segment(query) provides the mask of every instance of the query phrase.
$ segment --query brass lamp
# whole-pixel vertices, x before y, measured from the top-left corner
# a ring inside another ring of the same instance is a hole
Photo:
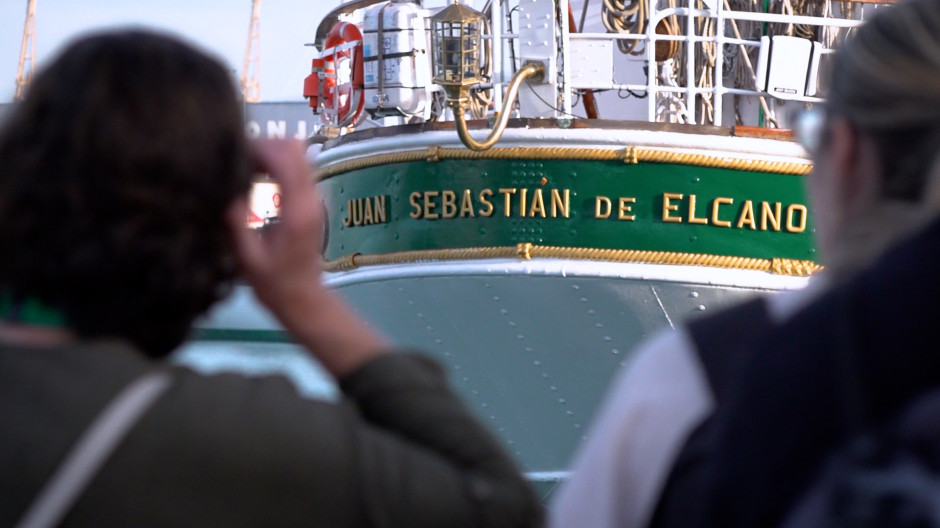
[[[456,1],[431,18],[432,28],[432,48],[433,82],[443,87],[450,101],[465,101],[469,92],[469,87],[480,83],[484,80],[480,74],[480,54],[482,47],[483,14]]]
[[[447,103],[453,110],[458,135],[465,146],[474,151],[486,150],[496,143],[507,126],[511,108],[521,85],[526,79],[541,80],[545,71],[544,65],[536,62],[526,62],[514,75],[507,89],[502,108],[497,117],[495,126],[486,139],[479,141],[471,138],[464,115],[468,102],[470,87],[484,82],[479,66],[484,21],[482,13],[460,4],[456,1],[431,18],[432,28],[432,54],[433,82],[444,88],[447,98]]]

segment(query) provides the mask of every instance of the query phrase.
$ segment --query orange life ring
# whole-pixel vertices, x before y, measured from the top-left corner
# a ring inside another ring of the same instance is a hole
[[[313,61],[313,72],[305,80],[304,95],[310,98],[310,106],[316,108],[321,107],[329,124],[338,127],[348,126],[356,123],[363,113],[364,103],[363,36],[358,27],[352,23],[340,22],[331,29],[326,38],[319,58]]]

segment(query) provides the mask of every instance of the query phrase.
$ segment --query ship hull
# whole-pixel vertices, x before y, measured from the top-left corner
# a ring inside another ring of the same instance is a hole
[[[331,143],[317,156],[319,187],[329,219],[326,247],[326,281],[367,320],[401,347],[418,349],[442,362],[461,396],[502,439],[546,497],[564,472],[613,376],[627,368],[636,345],[661,330],[750,297],[803,287],[813,270],[812,221],[804,202],[803,181],[809,168],[800,148],[790,141],[736,136],[732,129],[596,122],[594,127],[563,128],[534,122],[516,122],[496,148],[481,154],[462,148],[447,126],[424,125],[353,133]],[[255,302],[245,285],[205,321],[181,359],[198,365],[206,351],[233,347],[274,363],[259,370],[273,370],[279,361],[309,395],[335,399],[336,387]]]

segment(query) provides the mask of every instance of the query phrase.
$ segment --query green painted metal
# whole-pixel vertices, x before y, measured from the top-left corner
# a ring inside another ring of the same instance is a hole
[[[553,246],[681,252],[762,258],[815,259],[812,241],[812,218],[805,207],[804,176],[656,163],[627,164],[614,161],[577,161],[444,160],[437,162],[407,162],[355,170],[329,178],[319,184],[330,218],[326,258],[335,259],[352,253],[377,254],[413,250],[511,246],[521,242]],[[350,205],[375,207],[377,196],[384,200],[384,219],[373,211],[371,225],[342,225],[350,214]],[[566,218],[557,207],[553,219],[550,200],[554,189],[559,198],[568,190],[570,213]],[[680,222],[663,221],[666,193],[682,194],[682,199],[672,198],[669,203],[678,207],[666,215],[681,218]],[[609,218],[596,218],[598,196],[612,201]],[[634,220],[617,220],[619,198],[626,198]],[[479,197],[485,189],[493,193],[487,200],[493,204],[493,216],[482,216],[487,207]],[[749,200],[754,209],[754,222],[739,222]],[[461,207],[466,189],[470,191],[473,215]],[[731,222],[731,228],[712,224],[713,207],[717,207],[719,222]],[[454,192],[455,206],[444,206],[444,191]],[[503,189],[514,189],[507,213]],[[762,202],[767,202],[768,218],[762,223]],[[520,210],[522,189],[526,189],[526,209]],[[540,191],[544,209],[532,205]],[[733,203],[714,203],[715,198],[731,198]],[[792,212],[789,232],[787,228],[787,209]],[[692,194],[697,203],[689,217]],[[426,219],[425,213],[441,215],[436,219]],[[455,217],[442,218],[445,212]]]

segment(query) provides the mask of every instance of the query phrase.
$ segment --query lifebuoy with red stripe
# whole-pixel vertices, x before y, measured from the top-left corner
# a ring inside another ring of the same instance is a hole
[[[341,22],[332,27],[324,43],[323,50],[318,58],[313,59],[312,72],[304,81],[304,96],[309,98],[309,103],[316,113],[320,113],[325,125],[340,127],[354,125],[362,114],[364,104],[363,63],[363,36],[358,27],[348,22]]]

